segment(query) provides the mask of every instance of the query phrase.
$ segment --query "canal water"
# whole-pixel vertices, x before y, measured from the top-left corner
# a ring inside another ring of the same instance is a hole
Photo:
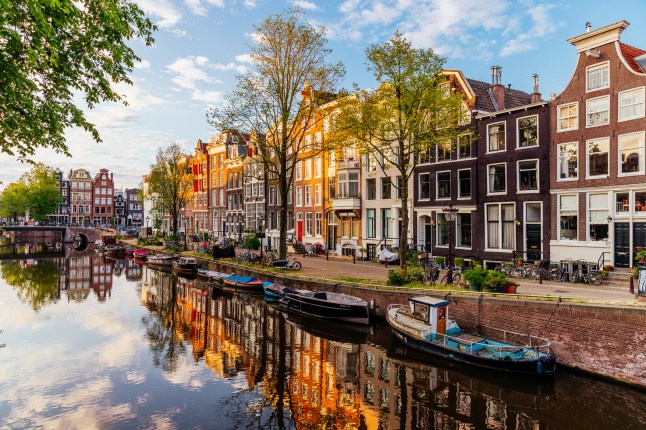
[[[131,260],[113,260],[91,252],[67,252],[67,257],[28,247],[17,252],[0,252],[0,339],[0,429],[344,429],[646,429],[646,392],[560,370],[555,380],[513,376],[456,365],[408,350],[394,339],[383,321],[368,328],[328,324],[286,316],[261,298],[204,290],[200,281],[151,270]]]

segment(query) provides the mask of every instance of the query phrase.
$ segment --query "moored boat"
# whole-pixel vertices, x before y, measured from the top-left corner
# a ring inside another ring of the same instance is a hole
[[[198,268],[197,271],[197,276],[205,281],[214,283],[218,284],[222,284],[223,280],[227,277],[232,275],[232,273],[227,273],[204,269]]]
[[[317,291],[298,290],[297,292],[291,293],[287,293],[280,301],[281,306],[285,308],[288,312],[295,312],[327,320],[369,325],[369,316],[368,303],[363,299],[353,296],[340,293]]]
[[[386,315],[387,321],[396,337],[407,345],[429,353],[461,362],[509,372],[542,375],[551,375],[555,373],[556,358],[547,339],[488,327],[481,327],[483,335],[465,332],[461,330],[455,320],[448,317],[448,301],[428,296],[414,296],[409,299],[409,304],[394,304],[389,306]]]
[[[177,260],[172,261],[173,270],[179,273],[186,274],[197,274],[197,262],[195,258],[191,257],[181,257]]]
[[[125,256],[134,256],[135,249],[130,247],[126,248],[125,247],[124,252]]]
[[[171,268],[173,261],[177,259],[176,257],[162,254],[158,254],[154,256],[148,256],[148,264],[154,266]]]
[[[222,280],[224,289],[234,291],[247,293],[252,294],[263,294],[263,281],[251,276],[246,276],[230,275]]]
[[[288,287],[274,282],[265,281],[263,284],[263,289],[267,298],[278,300],[286,295],[284,294],[298,292],[295,288]]]
[[[139,249],[134,250],[133,254],[134,258],[141,260],[146,260],[149,253],[148,249],[143,248],[139,248]]]
[[[124,248],[119,245],[109,244],[105,246],[104,251],[105,252],[107,256],[116,257],[120,257],[124,255]]]

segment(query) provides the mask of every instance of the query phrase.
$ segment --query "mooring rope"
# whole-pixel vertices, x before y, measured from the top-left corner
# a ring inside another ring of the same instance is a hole
[[[559,295],[559,299],[552,311],[548,320],[543,328],[540,332],[539,336],[537,337],[542,337],[545,330],[551,321],[552,318],[555,312],[559,305],[562,301],[562,297],[560,296]]]

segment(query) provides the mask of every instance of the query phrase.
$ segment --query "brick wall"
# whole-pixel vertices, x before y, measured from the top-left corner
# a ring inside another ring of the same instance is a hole
[[[461,294],[446,295],[427,292],[426,294],[444,297],[451,301],[449,316],[455,318],[460,327],[468,331],[474,330],[479,318],[481,325],[544,337],[550,340],[557,357],[557,366],[566,366],[602,376],[646,387],[646,309],[548,301],[527,300],[521,296],[516,296],[504,298]],[[308,278],[299,278],[271,272],[260,274],[264,280],[273,281],[298,288],[337,292],[357,296],[375,304],[374,316],[384,318],[388,305],[394,303],[406,303],[409,296],[419,293],[413,290],[379,290],[313,281]],[[257,272],[235,265],[235,274],[259,276]],[[227,263],[218,263],[218,267],[211,263],[215,270],[226,271],[232,267]]]

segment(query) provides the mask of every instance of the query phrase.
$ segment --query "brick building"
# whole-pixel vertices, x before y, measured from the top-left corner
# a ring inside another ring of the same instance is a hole
[[[96,174],[92,182],[93,207],[92,211],[93,217],[93,224],[96,225],[112,224],[114,220],[114,215],[113,211],[114,207],[113,201],[114,191],[113,173],[109,173],[108,169],[100,169],[99,173]]]

